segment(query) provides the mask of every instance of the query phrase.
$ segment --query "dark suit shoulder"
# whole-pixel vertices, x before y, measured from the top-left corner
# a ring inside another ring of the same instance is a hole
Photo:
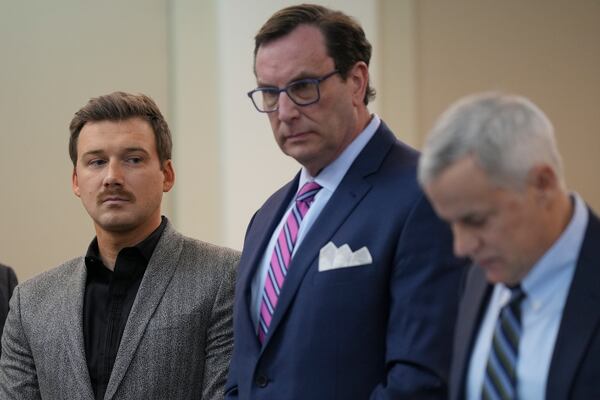
[[[420,153],[415,149],[399,140],[382,120],[380,127],[359,154],[346,174],[346,179],[359,178],[363,177],[375,187],[378,192],[384,192],[394,196],[398,196],[413,203],[420,200],[423,194],[416,178]]]
[[[0,294],[4,290],[9,299],[14,289],[17,284],[17,279],[16,275],[14,271],[11,267],[1,264],[0,265]]]

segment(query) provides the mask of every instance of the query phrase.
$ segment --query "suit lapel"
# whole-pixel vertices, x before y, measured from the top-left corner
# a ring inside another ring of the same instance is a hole
[[[586,350],[600,320],[600,289],[598,285],[598,253],[597,244],[600,240],[600,222],[589,209],[589,220],[585,238],[578,259],[575,274],[569,291],[555,345],[550,368],[546,393],[549,399],[564,399],[570,397],[570,393],[579,365],[586,354]]]
[[[159,304],[171,280],[176,269],[183,245],[182,237],[176,232],[168,222],[151,258],[143,278],[126,324],[106,392],[105,399],[111,399],[115,394],[128,369],[140,342],[144,335],[146,327]]]
[[[381,125],[373,137],[361,152],[342,180],[340,184],[299,246],[292,260],[268,332],[263,349],[268,345],[270,339],[276,331],[283,317],[288,310],[304,277],[317,258],[321,248],[329,242],[339,228],[372,187],[365,177],[377,171],[396,139],[382,121]]]
[[[294,179],[270,197],[261,208],[250,223],[249,233],[246,237],[240,263],[237,290],[240,290],[242,294],[240,297],[241,301],[239,309],[243,310],[235,315],[241,317],[238,323],[244,325],[244,331],[249,332],[254,332],[254,324],[251,317],[251,309],[253,306],[251,300],[251,289],[253,280],[268,244],[274,231],[286,210],[288,205],[298,188],[299,175],[298,173]],[[257,355],[260,350],[260,343],[255,333],[253,344]]]
[[[472,266],[468,272],[464,295],[460,303],[458,318],[456,325],[450,381],[452,385],[450,396],[451,399],[460,399],[465,398],[465,380],[469,365],[470,357],[474,339],[479,329],[482,315],[487,306],[492,287],[486,280],[485,274],[481,268]]]
[[[83,306],[86,278],[86,268],[82,257],[74,267],[74,272],[69,275],[65,283],[66,291],[63,301],[65,312],[65,317],[64,326],[67,331],[68,355],[73,368],[73,374],[71,378],[76,381],[80,388],[80,392],[86,398],[93,399],[93,392],[86,361],[83,331]]]
[[[244,292],[244,301],[248,302],[250,299],[250,291],[252,281],[274,230],[281,219],[298,186],[299,173],[294,179],[278,191],[264,204],[259,213],[255,215],[250,223],[250,233],[245,237],[244,249],[240,266],[241,266],[238,279],[242,284]],[[249,310],[249,307],[244,308]]]

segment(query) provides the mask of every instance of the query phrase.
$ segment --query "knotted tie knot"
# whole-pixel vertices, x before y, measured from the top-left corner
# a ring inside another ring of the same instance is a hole
[[[316,182],[312,181],[313,182],[308,182],[304,184],[298,193],[296,197],[296,202],[300,203],[304,203],[309,206],[314,200],[314,198],[318,192],[322,187]]]

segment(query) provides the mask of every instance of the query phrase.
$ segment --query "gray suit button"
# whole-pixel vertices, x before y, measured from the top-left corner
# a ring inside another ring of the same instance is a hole
[[[265,376],[261,374],[256,377],[255,382],[260,388],[263,388],[267,386],[268,382],[268,378]]]

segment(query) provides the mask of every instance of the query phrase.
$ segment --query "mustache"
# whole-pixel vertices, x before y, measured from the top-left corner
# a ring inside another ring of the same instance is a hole
[[[100,193],[97,197],[97,201],[98,205],[99,205],[110,199],[115,199],[127,201],[131,202],[135,201],[135,197],[133,193],[123,190],[107,190]]]

